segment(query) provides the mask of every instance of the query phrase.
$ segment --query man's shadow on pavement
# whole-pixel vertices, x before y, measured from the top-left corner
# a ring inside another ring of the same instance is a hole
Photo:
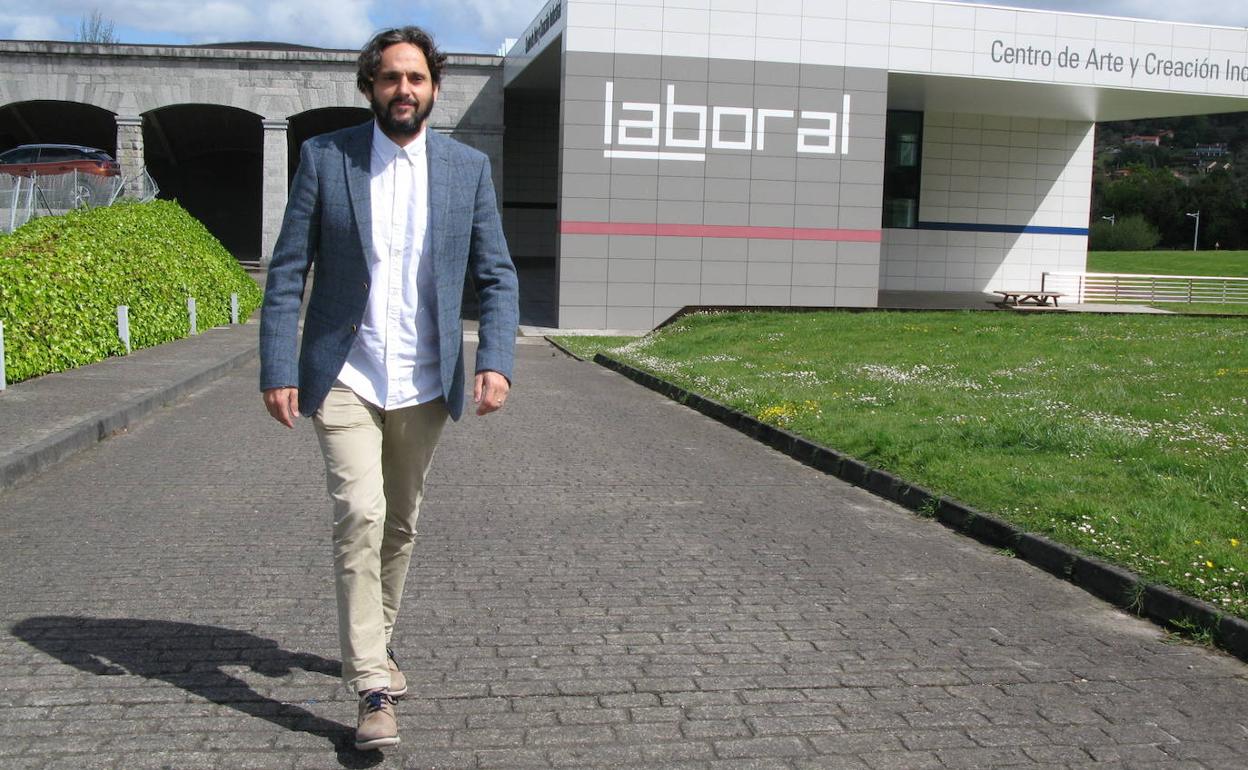
[[[245,682],[222,671],[223,666],[245,666],[265,676],[280,677],[298,669],[340,677],[340,663],[308,653],[295,653],[280,648],[277,642],[241,631],[213,626],[158,620],[61,616],[41,616],[20,621],[10,629],[15,636],[31,646],[82,671],[102,676],[132,675],[166,682],[207,700],[271,722],[287,730],[305,732],[325,738],[333,744],[340,764],[349,768],[370,768],[383,760],[380,752],[357,752],[353,746],[353,729],[313,714],[297,706],[278,702],[260,695]]]

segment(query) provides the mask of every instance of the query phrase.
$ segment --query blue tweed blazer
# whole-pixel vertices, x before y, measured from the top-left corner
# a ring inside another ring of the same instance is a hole
[[[368,255],[372,252],[370,173],[373,122],[360,125],[315,137],[304,142],[280,233],[269,267],[260,325],[260,389],[289,386],[298,387],[300,414],[310,415],[320,406],[344,364],[369,297]],[[427,128],[431,253],[434,263],[442,390],[451,418],[460,418],[465,401],[461,309],[466,277],[473,278],[480,305],[479,341],[475,371],[493,370],[511,379],[518,317],[518,282],[501,227],[487,156]],[[296,353],[299,313],[310,266],[316,266],[303,332],[301,352]]]

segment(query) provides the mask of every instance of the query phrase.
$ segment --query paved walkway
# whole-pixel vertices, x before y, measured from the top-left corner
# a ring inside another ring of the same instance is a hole
[[[1243,768],[1248,765],[1248,666],[1213,651],[1169,641],[1153,626],[1118,612],[1063,582],[815,472],[592,364],[572,361],[542,345],[522,345],[515,394],[502,414],[449,427],[435,465],[397,645],[414,693],[400,704],[403,745],[393,752],[360,754],[344,747],[354,723],[354,702],[338,684],[327,515],[319,455],[309,424],[288,433],[263,414],[251,363],[112,438],[0,494],[0,768],[32,768],[639,767],[710,768]]]

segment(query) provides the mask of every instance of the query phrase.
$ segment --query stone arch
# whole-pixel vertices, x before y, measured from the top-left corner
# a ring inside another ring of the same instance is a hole
[[[288,180],[292,179],[298,164],[300,148],[303,142],[314,136],[365,122],[372,117],[371,111],[363,107],[324,107],[309,110],[293,115],[289,119],[287,131],[288,161]]]
[[[261,116],[239,108],[215,104],[184,103],[152,109],[141,116],[145,165],[160,188],[160,197],[177,200],[190,213],[198,219],[240,260],[259,260],[261,245],[261,192],[263,161],[263,133]]]
[[[98,148],[116,156],[117,133],[115,115],[110,111],[97,106],[73,101],[40,99],[8,103],[0,108],[0,152],[22,144],[41,143],[58,143],[83,145]]]

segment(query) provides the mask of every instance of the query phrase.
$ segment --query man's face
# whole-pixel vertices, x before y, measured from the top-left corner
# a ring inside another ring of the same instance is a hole
[[[420,47],[407,43],[397,43],[382,50],[380,66],[373,81],[370,104],[384,133],[397,143],[401,139],[411,140],[419,133],[435,102],[438,90],[431,78],[426,58]]]

